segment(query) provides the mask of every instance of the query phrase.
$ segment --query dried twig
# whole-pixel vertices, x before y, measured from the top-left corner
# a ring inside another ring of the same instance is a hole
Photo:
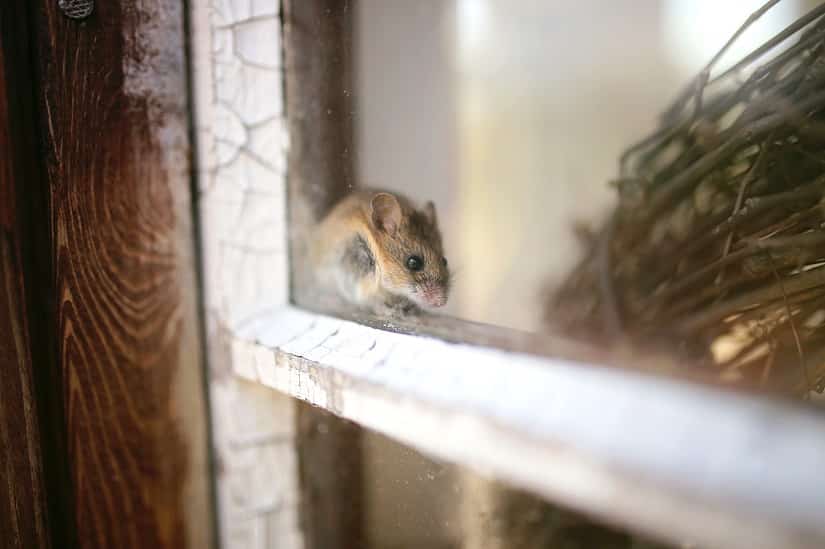
[[[720,375],[733,370],[745,377],[787,388],[792,370],[805,366],[803,383],[790,385],[801,395],[810,388],[825,386],[825,368],[816,357],[825,357],[825,323],[801,329],[796,320],[821,309],[825,303],[825,61],[825,5],[818,6],[718,75],[712,74],[724,54],[742,33],[780,0],[771,0],[754,12],[681,93],[662,117],[662,126],[626,150],[620,160],[620,178],[642,189],[634,205],[623,199],[580,264],[552,299],[548,315],[556,326],[565,322],[552,311],[570,312],[566,327],[574,334],[610,337],[620,332],[639,344],[669,342],[674,349],[690,349],[702,363],[713,362],[710,344],[734,330],[753,331],[737,352],[727,354],[718,369]],[[759,358],[761,368],[739,368]],[[624,185],[618,186],[621,197],[628,192]],[[782,43],[783,52],[772,53]]]

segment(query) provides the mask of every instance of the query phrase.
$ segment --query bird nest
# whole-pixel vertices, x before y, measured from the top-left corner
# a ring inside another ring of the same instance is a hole
[[[759,386],[804,397],[825,385],[825,101],[825,4],[817,7],[725,71],[714,70],[732,43],[779,0],[772,0],[754,13],[663,114],[659,128],[621,155],[619,178],[614,182],[619,202],[602,228],[590,240],[585,257],[551,298],[547,318],[570,334],[585,334],[598,340],[623,338],[638,346],[663,348],[723,381]]]

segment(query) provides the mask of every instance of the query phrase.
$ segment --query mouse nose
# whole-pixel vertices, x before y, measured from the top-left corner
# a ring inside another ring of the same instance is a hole
[[[447,301],[447,293],[443,289],[437,288],[427,288],[422,292],[422,296],[427,305],[434,307],[441,307],[445,305]]]

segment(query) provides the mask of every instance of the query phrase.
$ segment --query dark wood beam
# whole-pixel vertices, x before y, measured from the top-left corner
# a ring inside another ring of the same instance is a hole
[[[353,64],[352,35],[354,20],[354,2],[350,0],[285,0],[283,4],[286,110],[290,139],[288,174],[291,291],[293,300],[301,304],[312,302],[314,292],[307,275],[305,257],[307,236],[315,222],[354,185],[353,110]],[[358,426],[304,403],[299,403],[297,416],[302,502],[302,524],[306,546],[311,549],[342,549],[362,546],[364,535],[361,440],[361,432]]]
[[[31,255],[32,285],[21,292],[42,292],[29,316],[38,319],[30,343],[29,359],[15,347],[13,360],[33,363],[35,401],[43,405],[42,422],[50,426],[44,463],[60,462],[43,484],[51,502],[53,491],[58,502],[48,520],[66,523],[53,531],[55,547],[212,547],[214,537],[207,460],[207,432],[191,200],[189,124],[183,3],[172,0],[153,2],[97,2],[92,16],[82,21],[66,18],[54,0],[14,1],[19,18],[4,21],[3,34],[9,24],[28,29],[28,38],[4,49],[4,60],[20,55],[21,43],[35,53],[20,64],[11,82],[29,89],[34,141],[28,144],[43,177],[24,181],[16,171],[14,188],[30,231],[18,238]],[[9,294],[22,294],[2,276]],[[5,228],[10,208],[2,208]],[[4,17],[15,10],[3,6]],[[36,495],[27,505],[37,506]]]

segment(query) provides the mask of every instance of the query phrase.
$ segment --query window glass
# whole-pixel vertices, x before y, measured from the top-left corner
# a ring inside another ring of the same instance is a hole
[[[459,317],[532,331],[541,328],[545,292],[559,286],[586,251],[573,228],[580,222],[596,230],[616,203],[616,191],[607,183],[618,176],[618,159],[623,150],[653,130],[666,106],[760,4],[761,0],[723,2],[708,0],[578,0],[574,1],[500,0],[363,0],[357,4],[356,47],[356,128],[358,151],[358,180],[365,184],[400,191],[421,202],[434,199],[455,281],[446,311]],[[717,68],[724,69],[817,3],[785,0],[767,13],[737,42]]]

